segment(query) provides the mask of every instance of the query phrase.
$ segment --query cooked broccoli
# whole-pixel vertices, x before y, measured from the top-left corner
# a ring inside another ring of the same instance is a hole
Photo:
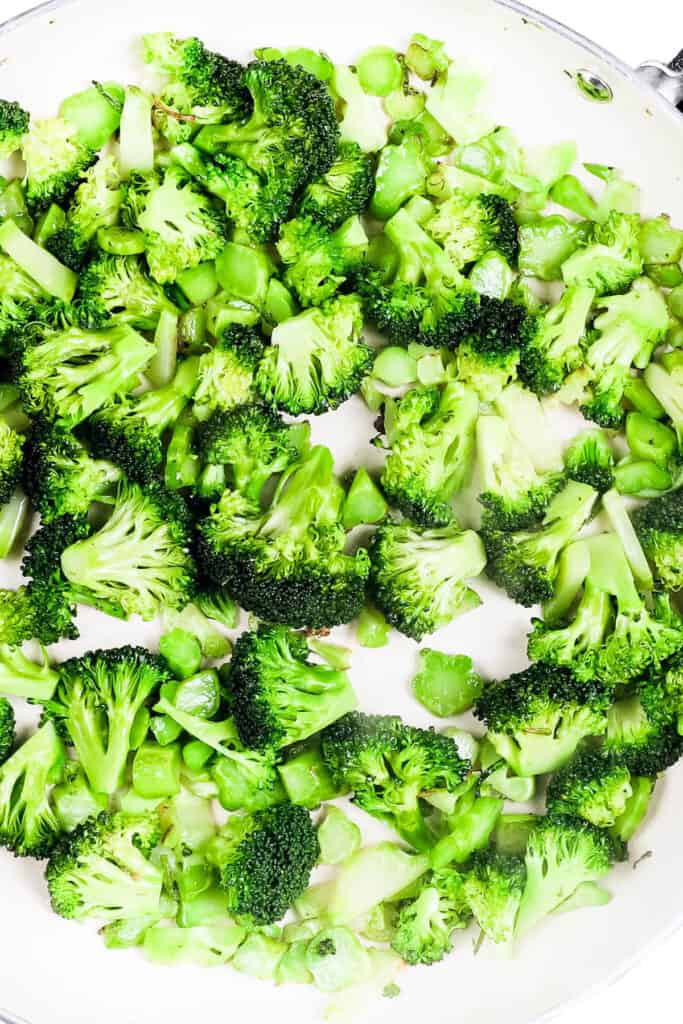
[[[606,752],[626,766],[634,776],[656,776],[676,763],[683,755],[683,737],[678,733],[676,716],[671,698],[666,689],[657,683],[645,682],[639,686],[637,692],[614,703],[608,712],[605,745]]]
[[[596,225],[590,242],[576,251],[566,259],[562,266],[562,277],[567,286],[583,286],[594,289],[597,295],[613,295],[626,290],[634,279],[641,273],[643,264],[639,248],[640,219],[637,215],[615,212],[609,214],[604,223]]]
[[[613,488],[615,459],[608,437],[602,429],[590,429],[576,436],[565,451],[565,465],[567,476],[571,479],[587,485],[602,494]]]
[[[199,381],[194,396],[193,411],[198,421],[207,420],[214,412],[225,412],[252,401],[254,397],[254,377],[264,350],[265,342],[257,330],[249,326],[233,325],[224,331],[214,346],[200,356],[198,372]]]
[[[398,342],[408,343],[415,341],[430,345],[454,348],[464,338],[476,331],[479,317],[479,297],[443,250],[405,209],[401,209],[385,224],[385,236],[390,244],[388,253],[382,255],[379,267],[364,270],[358,274],[357,287],[364,301],[366,314],[379,330]]]
[[[311,872],[318,858],[319,850],[316,832],[307,810],[299,806],[285,803],[250,814],[232,816],[206,848],[206,857],[219,870],[221,888],[226,892],[227,911],[251,921],[256,925],[266,925],[279,921],[308,885]]]
[[[86,821],[64,838],[53,852],[46,869],[46,879],[52,908],[59,916],[77,920],[92,917],[104,922],[155,915],[159,915],[162,886],[162,870],[148,858],[161,839],[161,830],[157,814],[153,812],[139,815],[103,812],[97,817]]]
[[[227,240],[227,225],[224,217],[207,198],[176,165],[171,165],[160,175],[132,178],[125,187],[123,212],[129,224],[143,230],[146,256],[152,277],[161,284],[173,282],[181,271],[216,257],[222,250]]]
[[[467,585],[466,580],[476,577],[483,571],[486,561],[483,544],[477,534],[469,530],[463,530],[455,523],[439,529],[423,529],[406,523],[381,525],[373,536],[370,549],[370,593],[389,623],[406,635],[417,641],[452,621],[455,617],[480,606],[480,597]]]
[[[494,943],[508,943],[514,934],[516,920],[526,881],[526,871],[524,861],[519,857],[489,848],[474,854],[464,871],[464,896],[480,928]]]
[[[559,302],[529,315],[523,327],[519,376],[530,389],[540,395],[556,392],[561,388],[569,374],[583,364],[588,317],[596,294],[592,288],[578,285],[566,288]]]
[[[263,513],[257,505],[236,492],[226,491],[199,528],[199,550],[204,571],[217,585],[225,586],[246,610],[255,612],[262,619],[299,627],[318,628],[351,621],[363,606],[369,563],[366,552],[361,549],[353,556],[343,553],[346,537],[341,520],[345,492],[334,474],[332,455],[327,448],[315,446],[283,474],[268,509]]]
[[[479,297],[479,309],[477,325],[458,347],[455,355],[458,378],[472,387],[482,400],[490,402],[497,399],[505,387],[515,379],[521,351],[523,331],[527,316],[525,308],[508,298],[502,299],[483,294]]]
[[[65,765],[63,780],[53,789],[52,798],[56,814],[62,828],[66,832],[71,832],[80,824],[107,809],[109,802],[109,795],[101,793],[94,793],[77,761],[68,760]]]
[[[63,548],[61,552],[61,569],[77,600],[125,618],[136,613],[144,619],[151,619],[164,608],[179,608],[192,601],[195,579],[195,568],[189,551],[191,540],[191,519],[182,498],[166,491],[158,484],[147,484],[143,490],[137,483],[121,482],[116,493],[110,518],[94,533]]]
[[[48,334],[26,345],[19,359],[18,383],[26,411],[30,414],[42,414],[68,428],[72,428],[117,397],[126,394],[136,386],[139,374],[154,355],[154,346],[128,325],[120,324],[106,330],[95,331],[74,327]]]
[[[374,184],[372,159],[355,142],[341,142],[334,161],[328,170],[305,187],[298,204],[298,216],[315,220],[333,230],[350,218],[365,211],[372,195]]]
[[[11,351],[16,348],[25,329],[36,323],[46,328],[58,326],[68,318],[68,307],[58,300],[53,298],[25,271],[12,258],[0,252],[0,349],[5,355],[5,349]]]
[[[651,679],[649,685],[644,683],[640,690],[645,693],[649,712],[659,721],[663,719],[668,722],[672,720],[676,722],[679,734],[683,736],[683,654],[679,652],[666,662],[661,671]]]
[[[138,714],[149,702],[159,686],[171,678],[163,660],[140,647],[125,646],[106,650],[98,650],[63,662],[59,667],[59,680],[53,696],[44,702],[47,715],[57,723],[62,733],[67,735],[94,790],[99,793],[113,793],[121,784],[126,763],[131,747],[131,733]]]
[[[569,760],[584,737],[604,734],[607,722],[606,713],[610,697],[598,682],[580,682],[567,669],[536,663],[504,680],[489,683],[475,705],[475,715],[488,725],[488,739],[517,775],[527,777],[554,771]]]
[[[29,128],[30,115],[17,102],[0,99],[0,159],[6,159],[22,147],[23,140]]]
[[[322,734],[322,756],[339,791],[354,790],[353,802],[370,814],[388,823],[408,842],[420,851],[429,849],[436,839],[426,822],[420,802],[420,794],[439,789],[451,793],[459,789],[470,768],[470,762],[462,758],[454,740],[431,729],[421,729],[404,724],[398,716],[373,716],[352,711],[328,727]]]
[[[551,501],[538,530],[507,532],[502,529],[487,529],[483,535],[488,559],[487,574],[518,603],[528,607],[551,598],[554,592],[559,560],[562,550],[572,541],[589,518],[598,494],[591,487],[571,480]]]
[[[78,187],[68,209],[65,225],[48,238],[46,248],[63,264],[76,271],[81,269],[88,249],[98,230],[112,225],[117,222],[123,198],[118,160],[112,155],[105,155],[86,171],[82,182]]]
[[[63,118],[56,117],[42,120],[31,120],[28,130],[22,140],[21,153],[26,166],[25,177],[26,200],[30,208],[41,210],[53,203],[59,203],[66,199],[76,190],[82,175],[94,161],[95,153],[79,141],[76,128]]]
[[[416,523],[423,526],[446,526],[454,520],[450,500],[466,483],[473,461],[479,402],[474,392],[458,381],[450,381],[443,388],[413,389],[391,409],[391,415],[385,412],[385,424],[389,453],[381,477],[382,486],[389,500]]]
[[[585,359],[591,374],[591,395],[581,407],[584,416],[605,427],[619,428],[625,414],[622,405],[625,388],[633,367],[643,370],[648,364],[654,350],[664,339],[671,322],[663,293],[647,278],[638,278],[626,294],[609,297],[599,301],[603,311],[594,320],[594,328],[598,335],[588,348]]]
[[[403,204],[412,197],[424,193],[428,177],[434,165],[427,152],[423,135],[418,131],[409,131],[397,142],[392,141],[381,149],[379,156],[375,178],[375,188],[370,208],[371,214],[381,220],[386,220],[394,216]]]
[[[547,812],[553,815],[566,815],[582,818],[597,827],[604,828],[611,827],[624,812],[632,792],[630,771],[624,764],[600,751],[585,751],[564,766],[551,780],[546,795]],[[611,713],[608,714],[608,731]]]
[[[27,438],[23,471],[23,486],[35,509],[39,512],[44,523],[49,523],[60,516],[86,513],[94,501],[109,501],[115,485],[121,478],[121,470],[110,462],[92,458],[85,447],[71,433],[39,416],[33,421]]]
[[[270,750],[262,752],[242,748],[236,736],[228,752],[222,751],[210,766],[211,777],[218,788],[217,798],[223,809],[231,811],[255,811],[283,802],[286,797],[277,767],[278,754]]]
[[[177,314],[177,309],[167,296],[161,286],[149,278],[140,259],[135,256],[119,256],[102,253],[93,258],[85,267],[80,276],[75,305],[80,322],[86,327],[95,328],[105,327],[111,322],[126,323],[139,330],[154,331],[164,310]]]
[[[230,695],[230,703],[241,741],[245,746],[258,749],[279,748],[305,740],[356,707],[356,697],[347,674],[329,666],[312,663],[309,659],[310,651],[304,637],[282,626],[265,626],[258,631],[243,633],[236,643],[225,679]]]
[[[285,282],[293,290],[304,307],[320,305],[333,296],[340,288],[361,266],[367,249],[368,239],[358,216],[351,217],[334,231],[310,217],[300,216],[282,225],[277,246],[278,253],[285,266]]]
[[[451,937],[453,930],[465,928],[471,919],[471,914],[465,897],[463,876],[452,870],[443,870],[428,877],[417,897],[406,902],[400,907],[395,932],[391,944],[393,950],[408,964],[431,964],[442,960],[452,949]]]
[[[562,472],[537,472],[528,449],[534,442],[533,434],[529,434],[529,444],[527,448],[520,444],[503,417],[495,415],[482,415],[477,419],[476,436],[477,464],[481,489],[479,501],[483,507],[482,518],[482,529],[484,533],[491,531],[513,531],[531,527],[542,519],[550,503],[565,482]],[[525,428],[520,421],[521,433]]]
[[[51,788],[61,777],[65,760],[64,746],[53,724],[47,721],[0,766],[0,844],[18,856],[46,857],[60,834],[60,826],[51,803]]]
[[[9,501],[21,477],[24,457],[24,436],[13,429],[5,422],[0,419],[0,506]]]
[[[160,476],[164,457],[162,437],[166,430],[174,424],[190,400],[197,386],[198,357],[190,357],[180,362],[174,377],[168,384],[160,388],[147,391],[139,397],[130,397],[102,409],[88,420],[85,428],[93,454],[120,467],[129,480],[147,484]]]
[[[512,207],[505,199],[498,195],[485,193],[472,195],[456,191],[437,207],[435,215],[427,221],[426,230],[443,248],[455,267],[460,269],[476,261],[491,250],[498,251],[511,265],[516,262],[518,251],[517,226]]]
[[[608,832],[599,829],[580,819],[567,816],[540,817],[529,837],[525,861],[527,878],[516,924],[516,934],[521,936],[535,926],[543,917],[557,910],[574,895],[579,886],[589,882],[596,883],[607,875],[615,861],[625,858],[623,844],[611,837]]]
[[[635,678],[658,666],[683,646],[683,622],[665,595],[658,595],[650,602],[639,593],[622,545],[616,534],[605,533],[586,539],[587,558],[580,574],[570,579],[565,605],[567,617],[560,616],[559,621],[534,619],[528,647],[530,657],[554,665],[568,666],[577,677],[585,681],[600,679],[605,685],[614,686]],[[572,608],[583,587],[578,604]]]
[[[335,297],[316,309],[310,309],[277,325],[273,331],[270,346],[266,348],[255,378],[256,388],[264,401],[290,414],[310,413],[317,414],[337,407],[357,392],[363,379],[372,367],[373,352],[361,337],[363,323],[360,304],[355,295]]]
[[[652,362],[647,368],[644,375],[645,383],[660,404],[669,420],[677,438],[679,453],[683,452],[683,374],[676,360],[678,353],[663,356],[663,363]]]
[[[4,642],[0,645],[0,693],[6,696],[23,697],[35,702],[41,702],[52,698],[58,679],[58,673],[50,667],[45,650],[41,647],[41,660],[36,662],[26,657],[20,648]]]
[[[683,588],[683,504],[680,491],[673,491],[650,501],[633,511],[631,518],[641,544],[653,568],[657,581],[669,591],[678,591]]]
[[[0,765],[6,760],[10,753],[14,744],[15,736],[15,720],[14,711],[9,701],[0,697]]]
[[[273,411],[260,405],[244,405],[228,412],[216,411],[204,422],[199,425],[196,435],[196,445],[203,464],[211,471],[218,466],[223,483],[218,492],[206,495],[200,478],[199,489],[204,496],[219,498],[226,481],[250,500],[258,501],[266,484],[274,474],[283,472],[298,457],[298,451],[292,440],[289,426]]]

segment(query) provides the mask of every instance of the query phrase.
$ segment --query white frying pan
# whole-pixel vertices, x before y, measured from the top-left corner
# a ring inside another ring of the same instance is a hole
[[[582,37],[511,0],[422,0],[416,5],[387,0],[346,0],[339,7],[314,0],[257,0],[251,3],[220,3],[215,0],[56,0],[12,20],[0,29],[0,94],[43,114],[54,113],[59,99],[94,78],[135,80],[140,72],[130,44],[135,33],[167,29],[182,35],[196,34],[221,51],[243,58],[257,45],[301,45],[325,49],[337,60],[350,60],[370,44],[388,43],[401,48],[416,30],[444,39],[452,56],[467,55],[490,75],[495,118],[512,127],[526,145],[575,138],[582,160],[617,165],[644,187],[644,213],[668,212],[683,225],[683,121],[673,105],[683,99],[683,65],[650,64],[636,72]],[[609,906],[557,917],[524,945],[515,961],[504,960],[484,947],[474,957],[470,933],[459,938],[454,955],[436,966],[402,972],[400,999],[363,1000],[349,1019],[409,1024],[426,1017],[435,1024],[519,1024],[548,1019],[556,1009],[616,975],[681,920],[680,852],[683,847],[683,770],[672,771],[660,788],[652,819],[634,844],[633,858],[654,851],[634,872],[629,864],[617,870],[611,884],[616,897]],[[0,1008],[0,1020],[44,1024],[169,1024],[240,1021],[307,1024],[319,1019],[325,1000],[306,987],[277,988],[222,968],[161,968],[148,965],[137,951],[108,952],[91,929],[61,920],[49,911],[39,864],[0,855]],[[471,653],[481,671],[496,677],[523,667],[527,614],[483,585],[484,605],[429,642],[444,650]],[[415,644],[396,637],[388,649],[355,652],[353,674],[364,710],[398,712],[417,725],[428,718],[408,694],[407,682],[415,669]],[[355,399],[339,411],[316,420],[315,438],[333,447],[340,470],[371,458],[372,418]],[[157,643],[158,625],[126,625],[93,613],[80,618],[83,641],[63,645],[58,655],[126,642]],[[17,565],[0,568],[0,586],[16,585],[20,576]],[[593,101],[576,85],[578,71],[604,99]]]

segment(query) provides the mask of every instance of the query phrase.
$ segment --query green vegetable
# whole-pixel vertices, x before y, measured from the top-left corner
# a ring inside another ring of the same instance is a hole
[[[342,518],[343,524],[347,530],[361,524],[376,524],[385,518],[389,505],[365,468],[360,467],[356,472],[345,499]]]
[[[327,808],[324,819],[318,828],[318,840],[320,847],[320,858],[322,863],[335,865],[342,862],[357,851],[361,844],[361,832],[357,825],[353,822],[336,806],[332,805]]]
[[[483,680],[473,671],[471,658],[463,655],[451,655],[424,647],[419,653],[421,664],[421,670],[412,680],[413,689],[416,697],[428,710],[439,717],[447,717],[462,713],[470,708],[481,694],[483,687]]]
[[[132,775],[134,789],[140,796],[149,799],[172,796],[180,792],[180,771],[181,765],[180,748],[173,744],[161,747],[155,743],[150,742],[142,745],[137,751],[133,760]]]
[[[177,627],[162,636],[159,642],[159,650],[169,668],[177,678],[182,679],[187,678],[199,670],[201,662],[201,648],[197,638],[183,629]]]

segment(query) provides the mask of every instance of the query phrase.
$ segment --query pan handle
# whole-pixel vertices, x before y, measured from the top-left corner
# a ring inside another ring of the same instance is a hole
[[[646,61],[637,68],[639,75],[645,80],[683,113],[683,50],[681,50],[675,58],[668,64],[656,61]]]

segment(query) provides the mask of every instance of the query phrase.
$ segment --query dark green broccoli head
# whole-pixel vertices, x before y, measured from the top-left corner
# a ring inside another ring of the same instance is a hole
[[[373,159],[361,150],[356,142],[340,142],[334,161],[328,170],[305,187],[298,205],[298,216],[309,217],[332,229],[336,228],[350,217],[365,212],[374,188]]]
[[[89,262],[81,273],[75,302],[78,318],[83,325],[89,328],[105,327],[111,321],[129,324],[139,330],[154,330],[163,311],[177,314],[177,309],[166,295],[163,289],[146,274],[142,261],[137,256],[118,256],[101,253]]]
[[[228,912],[251,921],[257,925],[266,925],[279,921],[309,884],[310,875],[319,855],[317,835],[309,814],[303,807],[285,803],[250,814],[232,816],[207,849],[207,856],[219,872],[220,884],[226,895]]]
[[[0,589],[0,633],[4,642],[12,646],[19,646],[37,635],[38,627],[36,619],[35,608],[26,587],[22,586],[15,590],[5,589]]]
[[[46,869],[46,880],[53,910],[62,917],[79,920],[92,917],[105,922],[147,916],[158,916],[162,885],[162,872],[148,858],[161,839],[161,829],[156,811],[138,815],[102,812],[98,817],[87,820],[62,840],[51,856]]]
[[[4,421],[0,421],[0,506],[9,501],[21,477],[24,457],[24,436],[11,428]]]
[[[665,691],[657,685],[645,683],[636,694],[613,703],[608,714],[605,748],[609,754],[628,767],[634,776],[656,776],[677,762],[683,754],[683,739],[677,731],[676,719]]]
[[[42,858],[48,855],[60,834],[60,826],[51,802],[51,788],[61,777],[65,759],[64,746],[53,724],[48,722],[43,725],[0,766],[0,844],[19,856]]]
[[[601,429],[586,430],[573,440],[565,451],[565,466],[568,477],[592,487],[601,494],[611,489],[614,482],[614,455],[608,437]]]
[[[553,776],[548,787],[546,800],[548,813],[579,817],[600,828],[611,827],[624,811],[632,792],[630,771],[625,765],[601,752],[589,750],[581,753]]]
[[[525,309],[510,299],[502,299],[481,294],[479,301],[478,320],[475,329],[457,348],[456,359],[459,379],[472,387],[483,401],[493,402],[515,377],[520,357],[521,331],[527,316]]]
[[[525,777],[554,771],[568,761],[584,737],[600,735],[606,730],[606,712],[609,705],[609,694],[598,682],[580,682],[566,669],[535,663],[525,670],[501,681],[490,683],[475,704],[475,715],[488,725],[488,737],[501,757],[505,759],[516,774]]]
[[[178,83],[184,87],[187,104],[182,110],[175,108],[179,112],[186,115],[193,113],[193,108],[214,108],[195,112],[199,120],[241,120],[249,115],[250,107],[249,94],[243,82],[244,69],[242,65],[206,48],[197,37],[181,39],[168,32],[160,32],[143,35],[143,58],[155,72],[169,76],[178,96]]]
[[[399,343],[407,344],[419,337],[423,318],[429,309],[430,301],[424,289],[417,285],[398,281],[391,282],[386,280],[385,274],[379,270],[366,267],[356,275],[356,288],[363,301],[365,314],[381,333]]]
[[[75,748],[80,762],[94,790],[99,793],[112,793],[120,786],[131,746],[131,734],[138,711],[149,703],[161,684],[170,680],[171,676],[161,658],[140,647],[126,646],[90,652],[82,657],[69,659],[59,666],[59,680],[53,697],[45,703],[46,713],[59,724]]]
[[[659,583],[668,590],[677,591],[683,588],[683,502],[680,491],[673,491],[648,502],[632,512],[632,521],[641,544],[654,570],[655,575]]]
[[[13,707],[6,698],[0,698],[0,765],[6,760],[14,746],[15,734],[15,719]]]
[[[282,626],[266,626],[255,632],[242,634],[235,645],[226,680],[230,695],[231,708],[242,744],[257,749],[278,748],[306,739],[355,707],[356,697],[347,674],[332,667],[311,662],[308,645],[302,636]]]
[[[37,211],[44,209],[52,203],[59,204],[71,196],[79,184],[83,174],[95,160],[95,154],[78,140],[76,128],[63,118],[56,117],[42,120],[31,120],[27,133],[23,137],[21,151],[26,167],[25,178],[26,199],[30,208]]]
[[[198,371],[198,382],[193,398],[193,413],[200,422],[207,419],[214,413],[231,411],[254,400],[254,377],[265,348],[265,341],[257,329],[248,326],[232,325],[224,331],[214,346],[200,356]]]
[[[30,115],[15,101],[0,99],[0,159],[6,159],[21,148],[23,139],[29,127]]]
[[[541,396],[560,390],[569,374],[583,364],[587,330],[587,322],[595,295],[594,289],[583,286],[573,286],[566,289],[559,302],[528,315],[521,329],[521,353],[519,376],[530,389]]]
[[[292,415],[307,413],[317,414],[336,408],[358,391],[365,376],[371,371],[374,354],[361,336],[363,323],[360,303],[354,294],[330,299],[319,308],[310,309],[277,325],[273,332],[270,346],[266,348],[255,378],[256,387],[264,402]]]
[[[31,616],[31,635],[48,645],[62,639],[76,639],[79,634],[74,621],[79,596],[63,574],[61,564],[61,555],[66,548],[90,536],[92,529],[85,514],[75,515],[61,515],[44,524],[28,540],[22,565],[22,572],[30,581],[25,591],[27,608]]]
[[[480,928],[495,943],[507,943],[513,938],[516,920],[526,881],[526,871],[524,861],[519,857],[490,848],[475,853],[469,862],[464,874],[464,895]]]
[[[480,605],[480,598],[467,584],[467,580],[479,576],[487,560],[480,538],[472,531],[462,531],[457,524],[433,530],[418,528],[405,523],[380,526],[374,535],[370,547],[370,592],[375,602],[390,623],[406,635],[417,640],[450,622],[455,617]]]
[[[351,217],[335,230],[331,230],[311,217],[300,216],[282,225],[277,247],[280,258],[285,265],[285,282],[296,294],[303,307],[318,306],[334,295],[341,287],[362,265],[367,248],[367,237],[358,216]]]
[[[454,494],[462,488],[469,474],[474,456],[475,433],[479,404],[476,394],[459,381],[452,381],[441,388],[432,390],[433,400],[426,400],[419,389],[411,391],[397,403],[395,422],[386,435],[391,450],[381,476],[382,486],[391,503],[416,523],[423,526],[447,526],[453,519],[451,500]]]
[[[497,251],[511,264],[516,262],[519,248],[516,219],[510,203],[500,195],[483,193],[475,195],[456,192],[438,206],[435,214],[427,223],[428,232],[443,248],[458,269],[476,261],[491,250]]]
[[[110,154],[102,157],[86,171],[68,208],[65,225],[48,238],[46,247],[59,261],[73,270],[80,271],[91,243],[99,229],[111,226],[117,222],[123,198],[120,169],[116,157]]]

